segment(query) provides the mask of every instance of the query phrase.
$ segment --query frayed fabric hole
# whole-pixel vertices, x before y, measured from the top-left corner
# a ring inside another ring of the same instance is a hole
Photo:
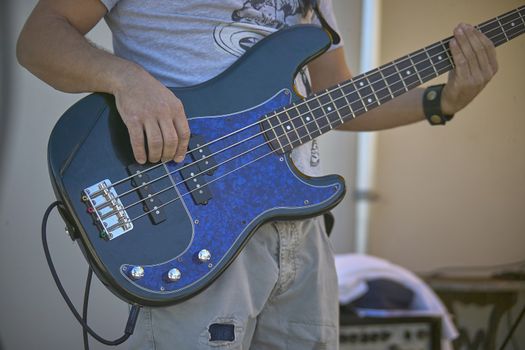
[[[229,341],[231,342],[235,340],[235,326],[232,324],[227,324],[215,323],[210,325],[208,330],[210,335],[209,341]]]

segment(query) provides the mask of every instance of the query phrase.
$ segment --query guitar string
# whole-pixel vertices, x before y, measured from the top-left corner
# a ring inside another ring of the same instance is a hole
[[[362,80],[366,79],[369,83],[368,85],[358,89],[354,83],[354,87],[357,90],[350,93],[359,92],[367,88],[371,89],[372,93],[362,98],[360,102],[364,105],[364,109],[367,110],[366,105],[363,100],[367,97],[371,96],[377,92],[384,90],[384,88],[377,91],[373,89],[372,85],[378,81],[371,83],[369,82],[368,77],[373,74],[378,73],[375,71],[380,71],[381,67],[378,68],[367,73],[361,75],[364,77],[359,76],[352,79],[345,84],[338,86],[339,90],[358,80]],[[421,51],[429,51],[436,47],[436,46],[440,46],[444,47],[444,41],[446,45],[446,40],[448,40],[451,38],[447,38],[427,48],[424,48],[415,52],[406,56],[409,56],[403,59],[394,64],[398,64],[404,62],[408,60],[410,61],[410,66],[414,67],[418,64],[428,61],[432,62],[432,58],[434,58],[441,53],[439,53],[433,56],[428,55],[428,52],[426,52],[428,59],[425,59],[418,62],[414,63],[411,56],[415,56],[414,53],[420,54],[424,52],[418,52]],[[282,122],[278,125],[272,127],[270,121],[269,123],[269,118],[277,117],[281,114],[286,113],[291,110],[309,102],[305,100],[298,104],[292,104],[292,107],[288,109],[284,109],[284,110],[278,113],[274,113],[271,117],[266,117],[265,119],[271,127],[271,128],[275,135],[275,127],[282,126],[288,122],[293,120],[299,117],[301,117],[305,114],[299,115],[287,121]],[[486,32],[485,34],[489,33],[496,30],[502,29],[502,33],[495,36],[503,34],[507,37],[504,32],[503,26],[511,22],[510,21],[503,24],[498,18],[486,22],[478,26],[479,28],[499,22],[497,23],[499,27],[494,28]],[[199,149],[225,138],[226,137],[234,134],[244,130],[255,125],[260,125],[261,120],[257,122],[252,124],[244,127],[229,134],[221,137],[215,140],[213,140],[204,145],[197,148],[190,152],[194,152]],[[135,176],[145,173],[152,170],[158,166],[166,164],[168,162],[164,162],[154,166],[137,173],[119,181],[110,185],[110,187],[114,187],[120,183]],[[209,158],[216,154],[224,150],[220,150],[210,155],[205,157],[204,157],[194,162],[192,162],[176,170],[176,171],[180,171],[190,166],[194,165],[193,163],[204,161]],[[524,22],[520,12],[517,12],[521,9],[517,9],[510,12],[500,17],[500,18],[504,18],[517,13],[521,19],[525,26],[525,20]],[[155,179],[147,183],[143,183],[139,188],[135,188],[127,192],[129,193],[133,192],[139,189],[140,187],[145,186],[156,181],[161,179]],[[324,93],[317,95],[312,96],[314,97],[321,97],[325,95],[329,95],[330,91],[327,89]],[[319,102],[319,106],[313,109],[314,110],[310,109],[310,112],[312,112],[327,105],[330,105],[330,102],[322,106]],[[338,100],[349,95],[351,95],[347,94],[333,100],[334,104]],[[384,80],[397,74],[402,75],[398,72],[390,75],[383,79]],[[225,148],[228,149],[240,143],[239,142],[234,145]],[[393,61],[389,68],[391,68],[396,61]],[[311,138],[310,132],[306,127],[306,130]],[[126,193],[122,193],[119,197],[128,194]],[[431,68],[436,68],[434,64],[432,64]],[[297,127],[293,130],[297,133]],[[386,64],[383,69],[390,65]],[[259,135],[253,135],[251,138],[258,136]],[[302,141],[300,136],[297,140]],[[447,52],[445,48],[445,53],[449,56]],[[380,105],[380,100],[376,102]],[[404,83],[404,79],[400,80]],[[288,135],[285,137],[289,139]],[[358,112],[362,111],[361,108]],[[399,84],[399,81],[395,82]],[[279,137],[277,137],[279,143]],[[96,196],[96,192],[93,196]],[[357,100],[353,102],[358,102]],[[350,110],[352,110],[350,105]],[[328,118],[329,123],[331,123]],[[291,141],[290,144],[293,145]],[[263,131],[262,133],[267,132]],[[430,68],[428,67],[424,69]],[[417,75],[417,68],[416,73]],[[396,69],[397,71],[397,66]],[[412,76],[414,75],[409,75]],[[164,177],[167,175],[163,176]]]
[[[202,158],[194,162],[194,163],[201,162],[217,154],[241,144],[245,141],[246,141],[265,133],[266,131],[261,132],[261,133],[253,135],[248,138],[244,140],[239,141],[223,149]],[[310,132],[308,129],[307,124],[314,124],[311,122],[305,123],[303,120],[303,125],[298,127],[293,130],[297,133],[298,137],[297,140],[291,141],[289,137],[287,135],[286,137],[290,142],[285,146],[293,145],[293,143],[299,141],[302,145],[303,141],[303,137],[299,137],[297,130],[300,130],[300,128],[304,128],[308,134],[310,138],[312,137]],[[377,90],[377,91],[372,88],[374,87],[366,86],[363,88],[369,88],[372,92],[371,94],[367,95],[361,99],[361,103],[362,103],[363,107],[355,112],[354,114],[362,112],[364,110],[362,109],[367,110],[367,106],[362,100],[363,100],[367,97],[369,97],[375,95],[380,92],[385,91],[383,90],[388,89],[388,86],[386,86],[381,89]],[[302,117],[304,114],[295,116],[287,121],[283,122],[279,125],[273,126],[271,128],[276,136],[277,137],[269,141],[271,142],[277,140],[284,137],[283,135],[279,136],[275,133],[275,127],[280,126],[282,127],[285,124],[294,120],[294,119]],[[177,171],[180,171],[184,168],[180,168],[173,171],[164,175],[159,178],[152,180],[148,182],[143,182],[143,183],[139,188],[143,186],[147,186],[147,185],[157,181],[172,174]],[[431,60],[441,53],[436,54],[438,55],[430,56],[427,52],[428,59],[422,60],[414,64],[418,64],[425,62],[426,61],[432,62],[433,61]],[[349,94],[340,97],[332,100],[333,103],[336,107],[340,109],[347,107],[337,107],[336,102],[340,100],[341,99],[346,98]],[[116,198],[118,198],[122,197],[137,190],[137,188],[134,188],[130,190],[121,194]],[[187,179],[184,180],[189,181],[196,177],[201,175],[211,169],[206,170],[207,171],[199,173],[196,175]],[[326,106],[328,105],[332,105],[333,104],[329,102],[324,105],[319,104],[321,105],[320,106],[315,108],[314,110],[321,108],[321,109]],[[366,78],[368,81],[367,75],[375,74],[375,72],[373,71],[367,74],[366,73],[364,78],[360,78],[360,80]],[[98,206],[97,205],[97,209],[104,207],[105,204],[109,203],[109,201]],[[414,62],[410,56],[416,56],[412,54],[408,54],[410,55],[407,55],[411,62]],[[381,104],[380,100],[377,99],[377,95],[376,97],[376,101],[373,103]],[[257,126],[257,124],[260,124],[260,120],[259,123],[255,123],[248,126],[248,127]],[[443,42],[431,46],[434,47],[437,45],[439,45],[443,46]],[[409,75],[413,78],[416,74],[420,78],[417,72],[414,74]],[[389,75],[387,78],[400,73],[395,72],[397,73]],[[329,112],[333,114],[336,113],[340,114],[339,113],[339,112],[336,108],[336,112]],[[329,123],[333,123],[333,121],[329,121],[328,116],[325,116],[329,122]],[[357,89],[356,91],[360,91],[364,89]],[[279,114],[275,113],[272,117],[273,117]],[[447,61],[442,61],[437,64],[439,64]],[[433,64],[432,68],[436,68],[435,64],[434,66]],[[425,49],[419,50],[420,51],[425,51],[426,47]],[[317,124],[317,120],[313,121]],[[424,69],[428,69],[431,67],[428,67]],[[316,131],[320,133],[321,130]],[[426,75],[425,79],[429,77],[427,76]],[[350,93],[354,93],[356,92],[354,91]],[[328,125],[331,127],[332,129],[332,125]],[[226,162],[224,162],[220,164],[224,164]],[[188,164],[192,166],[192,163]],[[441,74],[437,74],[436,76],[440,75]],[[497,27],[496,29],[492,29],[494,30],[498,29]],[[351,110],[352,110],[350,106],[349,108]],[[413,64],[412,64],[413,67],[415,65]],[[502,34],[498,34],[496,35],[500,35]],[[448,69],[448,65],[446,68]],[[356,101],[354,102],[358,102],[360,101]],[[373,82],[371,85],[374,84]],[[247,127],[243,128],[246,129]],[[398,92],[397,90],[396,93]],[[292,134],[294,133],[289,133]],[[245,153],[241,154],[242,155]],[[236,158],[238,157],[233,157]]]
[[[430,61],[441,54],[441,52],[433,56],[426,55],[430,58],[415,63],[411,60],[411,56],[415,53],[419,54],[424,52],[418,52],[421,51],[429,51],[439,46],[445,47],[443,46],[452,38],[450,37],[436,43],[407,55],[404,59],[399,59],[366,73],[361,74],[349,80],[344,84],[337,86],[338,90],[348,86],[358,80],[368,80],[369,76],[378,72],[382,69],[391,68],[396,64],[403,63],[408,61],[413,68],[418,64],[428,61]],[[501,16],[478,25],[476,28],[481,29],[484,27],[497,23],[498,27],[490,29],[484,34],[488,36],[489,33],[500,29],[502,32],[494,36],[497,36],[502,34],[506,35],[504,26],[512,22],[512,18],[509,22],[502,23],[501,19],[517,13],[521,19],[525,27],[525,21],[520,13],[525,7],[519,8]],[[277,114],[275,113],[271,116],[266,117],[265,120],[271,125],[268,118],[273,118],[311,102],[314,97],[318,99],[324,96],[329,95],[331,91],[330,89],[326,89],[321,93],[310,96],[296,104],[292,104],[290,108],[282,110]],[[190,151],[192,152],[196,151],[216,142],[257,125],[262,121],[260,119],[259,121],[208,142]],[[113,183],[107,187],[115,187],[123,182],[141,174],[151,171],[158,167],[170,162],[170,161],[160,163],[124,178]],[[357,89],[351,93],[362,91],[374,84],[369,82],[369,84],[358,89],[355,85],[353,86]],[[201,159],[190,163],[177,170],[179,171],[191,166],[195,163],[205,159]],[[397,72],[385,77],[381,80],[385,80],[400,73]],[[329,104],[322,105],[319,103],[321,105],[309,111],[312,112]],[[447,54],[449,53],[446,47],[443,53]],[[100,191],[99,191],[92,194],[94,196],[98,195]],[[291,120],[304,115],[304,114],[292,118]],[[364,97],[369,97],[373,95],[370,94]],[[282,123],[276,126],[281,126],[285,123]],[[512,28],[507,30],[510,31],[515,28]],[[431,67],[436,67],[433,63]],[[363,97],[361,101],[364,105]],[[206,158],[212,157],[211,155]],[[337,98],[338,101],[341,98]],[[270,128],[274,129],[275,127]]]
[[[139,174],[141,174],[158,167],[171,161],[167,161],[157,164],[154,166],[137,173],[129,176],[118,181],[112,184],[111,186],[115,186]],[[243,130],[244,129],[240,129],[232,132],[217,139],[211,141],[193,150],[193,151],[200,149],[209,145]],[[374,70],[364,74],[358,76],[353,79],[349,80],[346,84],[338,87],[343,88],[357,80],[362,76],[367,79],[368,76],[376,72]],[[281,111],[280,114],[285,113],[310,101],[310,97],[300,103],[296,105],[292,103],[291,108]],[[523,22],[523,18],[519,12],[523,9],[518,8],[510,12],[499,17],[500,18],[504,18],[514,14],[518,14]],[[427,49],[430,50],[440,45],[441,45],[450,37],[431,46],[426,47],[420,50],[419,51],[422,51]],[[498,22],[497,18],[489,21],[485,22],[475,28],[480,28],[484,26],[490,25]],[[504,30],[503,26],[511,22],[507,22],[502,25],[500,20],[499,27],[494,28],[484,33],[487,34],[491,31],[497,30],[501,29]],[[406,56],[410,56],[398,61],[397,60],[396,64],[404,62],[408,60],[412,61],[410,57],[412,54]],[[326,88],[325,93],[317,95],[313,95],[313,97],[321,97],[331,92]],[[416,63],[411,63],[411,66],[415,67],[415,64],[423,63],[426,59]],[[506,34],[502,30],[502,33],[497,35]],[[245,128],[250,127],[255,124],[244,127]],[[186,165],[189,166],[193,165],[191,163]],[[272,117],[278,116],[276,113]],[[417,50],[415,53],[420,54]],[[387,68],[386,65],[382,68]],[[367,89],[367,86],[362,87]],[[362,89],[357,89],[360,91]],[[447,53],[447,50],[444,51]],[[179,169],[182,170],[183,168]]]
[[[240,154],[217,165],[217,166],[212,167],[215,168],[231,160],[239,157],[250,152],[257,148],[262,147],[260,146],[264,145],[268,143],[264,143]],[[159,194],[175,187],[170,186],[152,195],[152,197],[159,195]],[[145,200],[140,200],[137,202],[130,205],[125,208],[126,209],[142,202],[146,200],[147,198],[143,199]],[[184,194],[181,196],[184,196],[193,192],[200,189],[198,188],[197,188]],[[185,179],[185,180],[176,184],[175,186],[190,180],[191,179]],[[439,73],[438,76],[439,75],[448,70],[449,67],[445,67],[444,71]],[[152,210],[141,216],[143,216],[156,210]],[[114,215],[114,214],[110,212],[107,216],[109,216]],[[196,175],[194,176],[198,176],[204,172],[201,173]],[[415,84],[418,85],[418,83],[416,80]],[[403,89],[396,91],[396,93],[399,91],[403,91],[401,90]],[[118,224],[114,226],[122,226]],[[236,170],[234,168],[234,170],[230,172],[230,173]],[[210,181],[210,183],[214,182],[215,180],[214,181]],[[224,177],[225,176],[221,176],[220,178]],[[202,187],[206,186],[207,185],[203,185]],[[166,204],[173,202],[171,201]],[[424,77],[427,78],[428,76]],[[241,168],[244,167],[243,165]],[[136,217],[134,220],[137,219]],[[272,153],[274,152],[269,152]]]
[[[199,188],[194,189],[181,194],[168,201],[157,207],[157,209],[148,211],[129,220],[128,222],[133,222],[145,216],[150,214],[163,207],[167,205],[175,202],[192,193],[193,192],[211,184],[214,182],[219,180],[232,173],[258,161],[274,153],[273,150],[237,167],[217,178],[213,179]],[[125,224],[124,222],[120,224],[116,224],[108,228],[107,230],[110,231],[116,228]],[[164,189],[163,191],[175,188],[170,186]],[[262,146],[266,144],[261,144],[257,148]],[[177,185],[184,182],[180,182],[175,185]],[[395,91],[403,91],[404,89]],[[138,204],[137,202],[132,205]],[[152,195],[155,196],[156,194]]]
[[[271,150],[270,152],[247,163],[241,166],[228,172],[217,178],[210,181],[206,184],[204,184],[201,188],[206,186],[230,174],[235,171],[240,169],[270,154],[275,153]],[[160,206],[159,205],[159,209],[164,206],[173,202],[199,189],[199,188],[181,194],[180,197],[176,197]],[[132,221],[136,220],[140,218],[153,212],[154,210],[145,213],[130,220]],[[449,64],[447,67],[443,67],[440,71],[438,75],[440,75],[449,70],[450,66]],[[256,148],[269,143],[265,143],[260,145],[237,156],[237,157],[247,153],[251,151]],[[419,85],[417,81],[411,84],[410,85],[410,89]],[[499,45],[509,40],[507,39],[504,39],[495,43]],[[395,91],[395,93],[405,90],[404,89],[400,89]],[[426,76],[425,75],[425,79],[431,76],[435,74],[431,74]],[[520,34],[514,33],[513,35],[517,36],[524,32],[518,33]],[[226,160],[226,161],[222,163],[217,165],[217,167],[226,162],[230,160]],[[177,185],[184,183],[186,181],[183,181],[176,184]],[[171,186],[164,190],[173,188]],[[153,195],[154,197],[157,193]]]
[[[247,166],[257,161],[262,159],[271,154],[275,154],[273,150],[229,171],[217,178],[213,179],[207,183],[198,188],[188,191],[177,196],[163,204],[159,205],[156,209],[148,211],[129,220],[128,223],[133,222],[137,220],[158,210],[167,205],[175,202],[190,194],[219,180],[230,174]],[[156,196],[162,192],[166,191],[170,189],[174,189],[179,185],[186,181],[182,181],[175,184],[175,186],[170,186],[152,195],[152,197]],[[252,151],[256,149],[269,143],[263,143],[251,149],[246,151],[242,154],[236,156],[236,158]],[[125,224],[126,223],[118,223],[106,229],[110,231],[116,228]],[[139,204],[145,200],[140,200],[121,210],[126,210],[133,206]],[[413,88],[419,85],[418,81],[410,84],[410,88]],[[445,67],[447,68],[443,70],[439,73],[441,74],[449,70],[450,67]],[[220,164],[217,164],[217,167],[221,165],[226,162],[230,161],[233,158],[231,158]],[[404,88],[394,91],[397,93],[405,90]]]
[[[207,156],[190,163],[190,165],[201,162],[227,150],[242,144],[254,138],[262,135],[268,131],[269,130],[257,133],[221,149]],[[111,199],[121,198],[142,188],[171,175],[184,169],[184,167],[181,167],[147,182],[144,182],[140,185],[122,193]],[[300,114],[280,124],[270,127],[276,137],[270,140],[266,143],[263,143],[255,147],[256,148],[272,143],[280,138],[285,138],[284,134],[278,137],[275,131],[275,127],[282,127],[289,122],[308,114]],[[248,152],[254,149],[251,149],[226,160],[221,163],[209,168],[186,179],[184,182],[190,181],[201,175],[226,163],[231,160],[243,155]],[[322,109],[327,106],[334,106],[338,109],[328,114],[334,114],[344,107],[337,107],[336,101],[344,100],[349,94],[336,98],[333,102],[329,102],[323,105],[321,104],[317,107],[309,111],[312,111]],[[305,128],[311,138],[310,132],[308,130],[307,126],[317,124],[317,120],[313,120],[308,122],[303,121],[303,125],[295,129],[297,130]],[[369,109],[372,105],[366,105],[364,101],[360,101],[363,107],[354,111],[354,114],[360,113]],[[374,94],[379,92],[388,91],[388,87],[386,86],[368,95],[366,95],[361,99],[363,100],[368,97],[374,96]],[[96,206],[95,209],[99,210],[110,204],[112,201],[107,201]],[[298,141],[303,142],[303,138],[299,137],[297,139],[286,144],[287,147]],[[324,116],[328,122],[331,129],[334,122],[329,120],[328,116]],[[259,123],[250,124],[248,127],[260,127],[260,120]],[[124,208],[124,210],[141,202],[139,201]],[[411,74],[405,78],[416,77],[416,74]],[[113,212],[111,212],[104,215],[102,218],[108,217]],[[396,75],[402,76],[397,72],[387,77],[390,77]],[[443,68],[450,69],[450,63],[445,63],[448,65]],[[395,93],[401,92],[404,88],[400,90],[396,90]],[[317,128],[317,132],[321,132],[321,128]],[[438,63],[440,64],[446,62],[446,60]],[[161,193],[156,193],[151,195],[154,196]],[[381,101],[375,101],[380,105]],[[432,66],[431,68],[437,68],[437,66]],[[165,188],[162,192],[170,188]],[[433,73],[432,75],[439,76],[434,73]],[[247,127],[242,128],[247,130]],[[181,184],[179,182],[175,185]],[[137,175],[133,175],[138,177],[138,172]],[[355,91],[351,92],[355,94]],[[278,114],[274,114],[273,117]],[[426,78],[431,75],[424,77]],[[150,197],[143,200],[149,199]]]
[[[385,88],[388,89],[388,87],[386,86],[378,90],[374,90],[372,85],[378,81],[376,81],[365,87],[361,89],[357,88],[358,92],[363,90],[369,88],[372,93],[363,97],[360,101],[356,101],[353,103],[360,102],[363,104],[363,108],[356,111],[356,113],[360,112],[364,109],[366,110],[368,106],[364,103],[364,99],[377,94],[385,90]],[[245,140],[242,140],[231,145],[230,145],[223,149],[215,152],[187,165],[190,166],[197,162],[202,162],[211,157],[226,150],[241,144],[246,141],[268,131],[264,131],[259,134],[253,135]],[[141,187],[146,186],[163,178],[174,173],[172,172],[165,175],[160,178],[155,179],[148,182],[143,182],[143,184],[137,188],[130,189],[129,191],[120,194],[119,198],[135,191]],[[271,126],[271,130],[273,131],[277,138],[271,141],[277,140],[279,142],[279,138],[283,138],[285,136],[278,136],[275,132],[275,128],[280,126],[281,127],[285,124],[289,122],[293,123],[294,119],[302,117],[305,114],[301,114],[297,116],[292,118],[287,121],[281,122],[279,125]],[[312,138],[311,133],[305,122],[303,120],[303,125],[298,127],[294,127],[294,132],[298,134],[297,130],[301,130],[299,129],[304,127],[310,138]],[[432,59],[441,53],[431,56],[427,53],[428,58],[411,64],[413,66],[427,61],[432,63]],[[312,110],[311,108],[309,112],[315,111],[326,106],[332,104],[329,102],[324,105],[318,104],[320,105]],[[346,98],[349,94],[344,93],[346,94],[340,97],[333,100],[335,106],[340,99]],[[368,77],[373,74],[377,73],[373,71],[369,73],[364,75],[364,77],[359,79],[360,80],[366,79],[369,81]],[[297,141],[303,142],[303,137],[298,136],[297,140],[291,141],[290,140],[290,144]],[[103,208],[106,204],[107,206],[109,202],[107,202],[97,206],[97,209]],[[396,72],[396,73],[389,75],[386,79],[400,73]],[[282,113],[275,113],[270,117],[272,118]],[[182,167],[174,171],[179,171],[183,170],[186,166]],[[434,63],[431,67],[427,67],[426,69],[437,67]],[[415,62],[410,55],[408,55],[411,62]],[[261,122],[249,125],[247,126],[251,127],[260,123]],[[377,104],[381,104],[381,102],[377,100],[377,96],[375,96]],[[408,77],[412,77],[418,74],[417,71],[415,74],[412,74]],[[442,42],[435,45],[439,45],[443,46]],[[352,110],[351,105],[348,109]],[[438,64],[443,63],[443,61],[438,63]],[[316,125],[318,120],[315,120]],[[285,135],[288,139],[290,138],[286,135]],[[332,123],[328,118],[327,120]],[[350,93],[356,93],[354,91]],[[287,134],[293,134],[292,132]],[[424,51],[423,49],[419,51]],[[331,128],[333,126],[329,125]],[[315,132],[320,132],[320,130]],[[192,151],[193,153],[196,149]],[[146,170],[151,170],[151,168]],[[140,172],[136,174],[141,174]],[[199,176],[199,174],[194,176]],[[268,118],[265,120],[268,121]],[[422,52],[418,54],[422,54]],[[399,81],[395,83],[399,83]],[[245,129],[248,127],[243,128]],[[141,172],[144,173],[145,171]],[[335,111],[338,112],[338,110]]]
[[[255,149],[267,144],[270,143],[276,139],[272,139],[274,140],[270,140],[270,142],[264,143],[253,148],[249,150],[237,155],[232,158],[228,159],[217,165],[207,170],[197,174],[191,178],[185,179],[182,181],[174,185],[176,186],[188,181],[192,180],[191,179],[201,175],[211,169],[219,167],[219,166],[232,160],[248,153],[254,150]],[[150,197],[138,201],[130,205],[129,204],[126,208],[122,209],[125,210],[146,200],[150,198],[160,194],[174,187],[170,186],[154,194]],[[448,65],[444,68],[445,70],[437,74],[440,75],[444,72],[445,72],[450,69],[450,64],[446,64]],[[304,141],[300,138],[299,138],[295,141],[290,141],[290,143],[286,145],[287,147],[291,145],[293,146],[293,142],[300,141]],[[419,85],[418,81],[414,81],[416,82],[411,83],[411,85],[416,84],[415,86],[410,86],[410,89],[414,87]],[[181,171],[179,169],[162,176],[164,177],[168,175],[172,174],[177,171]],[[108,216],[114,215],[114,213],[110,212],[105,215],[104,218]],[[431,76],[435,75],[435,73],[432,73],[432,74],[425,76],[425,79]],[[407,89],[401,89],[394,92],[396,93]],[[381,103],[380,101],[376,101],[379,106]],[[302,127],[306,128],[307,123],[303,123],[306,124]],[[184,195],[191,193],[192,191],[185,193]],[[497,43],[499,44],[505,42],[506,40],[501,41],[503,42]],[[198,191],[199,188],[194,189]],[[251,137],[250,138],[254,137],[258,135],[256,135]],[[200,187],[204,187],[206,185],[204,185]],[[235,146],[233,145],[228,148]],[[340,107],[335,106],[338,108]],[[359,110],[362,111],[363,109]],[[338,113],[337,109],[336,112]],[[124,195],[123,193],[121,196]],[[377,90],[380,91],[382,90]],[[312,123],[311,121],[310,124]]]

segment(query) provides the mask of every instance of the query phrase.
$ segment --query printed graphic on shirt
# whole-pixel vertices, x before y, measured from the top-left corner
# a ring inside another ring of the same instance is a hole
[[[273,32],[273,30],[259,27],[243,26],[236,23],[221,23],[215,27],[213,35],[214,36],[214,40],[218,47],[228,53],[237,57],[242,56],[246,51],[248,49],[261,39]]]
[[[299,22],[297,17],[304,17],[307,13],[307,9],[303,4],[305,0],[246,0],[241,8],[234,10],[231,16],[232,22],[225,23],[221,23],[215,27],[213,35],[216,44],[223,50],[238,57],[262,38],[275,31],[292,25]]]
[[[244,3],[242,8],[234,11],[232,14],[232,20],[236,22],[242,22],[271,27],[277,29],[294,24],[287,22],[288,18],[299,15],[299,16],[303,16],[307,13],[302,0],[247,0]]]
[[[237,9],[232,12],[232,22],[220,23],[214,28],[213,37],[217,47],[221,50],[236,57],[240,57],[250,48],[260,40],[277,30],[288,27],[299,22],[298,17],[302,17],[307,14],[307,10],[303,4],[305,0],[246,0],[243,4],[242,8]],[[312,92],[307,71],[304,67],[299,72],[296,82],[299,90],[306,96],[310,95]],[[310,151],[310,166],[315,167],[319,165],[319,148],[316,140],[313,140]]]

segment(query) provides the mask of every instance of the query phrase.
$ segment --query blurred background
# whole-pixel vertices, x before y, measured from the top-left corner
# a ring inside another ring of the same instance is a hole
[[[500,68],[498,74],[476,100],[444,127],[431,127],[426,123],[365,135],[335,132],[320,138],[322,164],[326,173],[340,173],[347,179],[348,191],[345,200],[334,211],[336,221],[332,239],[337,253],[364,253],[380,257],[430,278],[438,272],[465,275],[506,271],[525,258],[525,35],[497,49]],[[54,198],[47,171],[46,149],[48,137],[54,124],[66,108],[83,96],[57,92],[16,64],[15,43],[22,26],[35,4],[34,0],[0,1],[1,54],[0,85],[0,349],[78,349],[82,346],[81,329],[70,313],[54,285],[44,257],[40,237],[40,224],[44,210]],[[458,22],[476,24],[522,5],[524,1],[430,0],[377,1],[367,0],[333,0],[350,68],[356,74],[392,60],[450,35]],[[78,248],[64,233],[64,225],[58,215],[52,215],[48,227],[50,248],[63,284],[80,310],[87,266]],[[128,307],[95,280],[91,299],[90,324],[103,336],[114,339],[121,335],[127,315]],[[524,287],[515,287],[515,302],[502,316],[495,332],[499,343],[525,302]],[[111,37],[105,23],[100,23],[88,36],[98,44],[111,50]],[[511,346],[525,349],[525,327],[523,321]],[[92,342],[92,349],[105,349],[102,345]],[[444,82],[444,77],[431,83]]]

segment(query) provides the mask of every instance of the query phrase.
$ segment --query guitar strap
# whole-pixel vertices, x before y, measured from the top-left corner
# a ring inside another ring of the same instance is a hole
[[[328,33],[331,39],[332,44],[336,44],[335,45],[340,43],[340,37],[338,33],[330,26],[322,14],[322,13],[319,8],[319,4],[317,0],[312,0],[312,7],[322,26],[324,30]]]

